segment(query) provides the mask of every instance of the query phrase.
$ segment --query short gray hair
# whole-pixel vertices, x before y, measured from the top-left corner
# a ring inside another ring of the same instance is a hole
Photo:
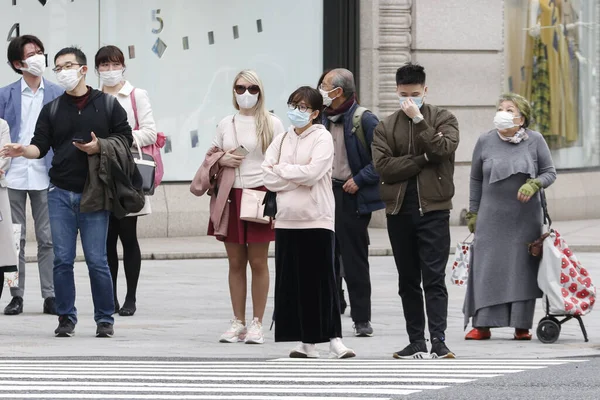
[[[331,83],[334,88],[339,87],[343,89],[344,96],[349,97],[356,92],[356,88],[353,73],[346,69],[338,68],[331,71],[333,75]]]

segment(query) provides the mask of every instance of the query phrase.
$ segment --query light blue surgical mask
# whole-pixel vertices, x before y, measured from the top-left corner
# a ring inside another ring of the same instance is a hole
[[[309,111],[301,112],[296,108],[293,110],[288,110],[287,114],[289,119],[294,127],[298,128],[302,128],[306,126],[310,123],[311,118],[310,117],[311,113]]]
[[[408,98],[412,99],[419,108],[421,108],[423,104],[423,97],[406,97],[398,96],[400,104],[401,106]]]

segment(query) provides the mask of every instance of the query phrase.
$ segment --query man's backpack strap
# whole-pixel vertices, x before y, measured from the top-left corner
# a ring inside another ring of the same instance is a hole
[[[352,133],[356,135],[357,138],[365,149],[366,149],[369,154],[371,153],[369,146],[367,146],[365,135],[362,124],[362,117],[365,112],[369,111],[366,107],[358,106],[355,110],[352,121],[353,125]]]

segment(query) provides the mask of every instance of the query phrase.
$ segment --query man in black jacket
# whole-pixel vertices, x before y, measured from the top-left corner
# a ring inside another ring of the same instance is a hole
[[[65,94],[44,106],[38,119],[31,145],[7,144],[0,152],[0,156],[16,157],[21,156],[31,159],[43,158],[51,147],[54,151],[52,166],[49,172],[51,184],[48,195],[49,210],[54,252],[54,276],[57,312],[59,316],[59,325],[55,332],[58,337],[73,337],[77,316],[75,305],[75,288],[73,271],[76,249],[77,235],[80,231],[83,249],[89,272],[94,306],[94,318],[97,324],[96,337],[113,337],[114,307],[112,280],[106,257],[106,239],[110,212],[101,209],[85,212],[80,212],[80,201],[88,175],[88,156],[100,153],[98,139],[116,135],[122,135],[130,147],[133,139],[126,112],[113,97],[86,86],[85,77],[88,70],[86,56],[79,48],[69,47],[58,52],[54,59],[57,82],[65,89]]]

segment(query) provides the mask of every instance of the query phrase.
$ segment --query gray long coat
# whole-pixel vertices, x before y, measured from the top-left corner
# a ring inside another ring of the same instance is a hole
[[[466,295],[463,309],[466,327],[470,318],[480,309],[496,305],[539,298],[542,294],[537,284],[537,276],[539,261],[528,254],[527,244],[532,242],[541,235],[543,218],[539,192],[526,203],[518,202],[517,195],[519,188],[530,178],[538,178],[546,189],[556,180],[556,173],[549,149],[542,134],[527,129],[528,139],[516,144],[505,142],[500,139],[495,129],[479,137],[473,154],[470,181],[470,211],[478,213],[474,240],[471,252],[471,266]]]
[[[18,264],[18,256],[16,252],[15,243],[13,236],[13,231],[11,213],[11,209],[4,175],[0,175],[0,214],[1,218],[0,225],[0,272],[6,270],[2,267],[15,266]],[[7,122],[0,118],[0,150],[5,144],[10,142],[9,128]],[[0,170],[7,171],[10,165],[10,158],[0,158]],[[0,285],[3,283],[0,278]]]

